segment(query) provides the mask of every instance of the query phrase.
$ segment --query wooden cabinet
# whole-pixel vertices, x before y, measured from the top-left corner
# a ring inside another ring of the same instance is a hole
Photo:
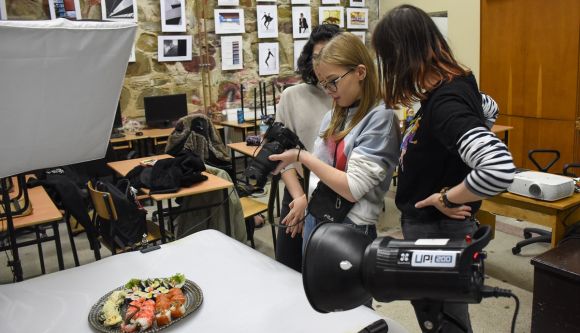
[[[580,54],[580,1],[574,0],[481,0],[481,48],[480,89],[495,98],[501,108],[498,124],[514,126],[514,130],[510,134],[510,148],[517,166],[522,167],[534,168],[527,158],[527,152],[531,149],[558,149],[561,153],[560,161],[549,171],[561,172],[563,164],[580,161],[580,76],[579,72]]]

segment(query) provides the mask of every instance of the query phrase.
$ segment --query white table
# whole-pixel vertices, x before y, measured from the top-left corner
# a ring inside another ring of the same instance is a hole
[[[187,318],[167,329],[170,332],[301,332],[356,332],[382,317],[370,309],[363,307],[340,313],[321,314],[312,309],[303,290],[301,275],[266,256],[214,230],[199,232],[177,241],[162,245],[162,249],[144,254],[137,252],[116,255],[93,263],[13,284],[0,286],[0,333],[17,332],[91,332],[87,317],[91,307],[101,296],[132,278],[167,277],[180,272],[200,286],[204,297],[202,306]],[[392,320],[386,318],[390,333],[406,332],[401,326]]]

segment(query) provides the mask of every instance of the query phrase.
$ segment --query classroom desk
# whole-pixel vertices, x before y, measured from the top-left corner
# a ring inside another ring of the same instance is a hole
[[[139,136],[131,132],[125,132],[125,137],[115,138],[111,138],[110,141],[113,147],[113,150],[128,149],[133,148],[133,143],[137,143],[137,147],[139,151],[139,156],[146,156],[154,151],[156,146],[168,143],[166,139],[170,136],[174,129],[173,127],[169,128],[145,128],[141,130],[143,134]],[[152,149],[148,146],[151,142]]]
[[[38,333],[57,332],[62,333],[93,332],[87,319],[92,306],[106,293],[124,284],[131,278],[167,277],[180,272],[199,286],[203,294],[203,302],[197,310],[172,327],[168,328],[166,332],[241,332],[264,333],[278,332],[291,333],[314,332],[357,332],[376,320],[383,319],[377,313],[363,306],[348,311],[325,314],[318,313],[310,307],[304,292],[300,274],[251,248],[214,230],[205,230],[168,244],[161,245],[161,249],[143,254],[138,251],[120,254],[81,266],[35,278],[15,284],[0,285],[0,331],[7,333],[34,332]],[[387,322],[390,333],[405,333],[405,329],[392,319],[384,318]]]
[[[162,242],[166,243],[166,236],[164,216],[163,205],[163,200],[167,200],[170,220],[171,222],[173,213],[172,210],[171,199],[188,196],[192,196],[215,191],[222,191],[224,201],[211,206],[223,205],[224,209],[226,233],[229,237],[231,234],[231,223],[229,213],[229,202],[227,199],[229,196],[228,190],[234,187],[232,183],[226,180],[206,172],[202,173],[209,178],[205,181],[198,183],[186,188],[180,188],[177,192],[162,194],[152,194],[148,196],[156,202],[159,220],[159,224],[162,235]],[[173,158],[169,155],[166,154],[127,160],[107,163],[108,166],[115,171],[118,175],[123,176],[127,175],[132,169],[139,165],[141,161],[152,159],[158,159]],[[195,210],[209,207],[196,207]],[[146,194],[148,194],[147,190],[143,189]],[[181,209],[179,212],[183,212]]]
[[[219,124],[225,127],[228,127],[242,130],[242,140],[245,142],[248,130],[252,128],[256,128],[256,132],[259,128],[259,125],[255,122],[253,121],[241,123],[239,123],[236,121],[223,121],[219,123]]]
[[[501,215],[527,221],[552,228],[552,233],[551,246],[554,248],[564,235],[566,226],[576,221],[580,220],[580,193],[574,193],[573,196],[553,202],[538,200],[514,194],[508,192],[504,192],[496,196],[485,200],[484,199],[480,210],[484,212],[491,213],[487,215],[495,225],[495,215]],[[489,224],[483,220],[482,223]]]
[[[34,240],[19,242],[16,239],[16,247],[0,247],[0,250],[12,249],[13,257],[20,267],[16,269],[17,273],[17,280],[21,281],[23,277],[21,276],[22,270],[20,264],[18,253],[18,248],[36,244],[38,247],[41,270],[44,275],[45,269],[41,245],[43,242],[54,241],[56,249],[58,263],[60,271],[64,269],[64,264],[58,224],[62,220],[63,216],[59,209],[57,208],[42,186],[38,186],[33,188],[28,189],[29,198],[33,209],[32,214],[20,217],[13,218],[14,229],[17,231],[27,227],[32,227],[35,229],[36,237]],[[39,232],[40,225],[51,225],[53,230],[53,236],[49,236],[41,238]],[[6,222],[3,221],[0,225],[0,232],[5,232],[7,228]]]
[[[233,180],[236,185],[237,181],[237,175],[235,159],[235,152],[238,152],[245,156],[243,158],[250,157],[256,157],[262,147],[252,146],[248,146],[245,141],[243,142],[231,143],[227,144],[231,151],[232,168],[232,172],[234,176]],[[247,169],[247,163],[246,166]]]
[[[138,147],[141,151],[142,155],[145,155],[155,150],[158,145],[165,145],[169,136],[170,136],[174,129],[173,127],[169,128],[151,128],[153,129],[145,128],[140,131],[144,134],[140,136],[135,135],[135,133],[125,132],[125,137],[115,138],[111,138],[110,140],[114,150],[127,149],[131,149],[133,146],[133,142],[145,142],[144,147]],[[213,126],[218,132],[223,140],[225,140],[224,127],[215,123]],[[150,141],[153,149],[150,150],[147,146],[147,141]]]
[[[511,126],[501,125],[496,125],[494,124],[491,130],[491,132],[495,133],[497,135],[503,133],[503,141],[507,147],[508,144],[509,136],[509,131],[510,131],[515,127]]]

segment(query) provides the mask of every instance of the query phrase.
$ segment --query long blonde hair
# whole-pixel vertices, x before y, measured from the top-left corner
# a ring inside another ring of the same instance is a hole
[[[366,67],[366,76],[362,81],[360,102],[358,108],[349,125],[340,132],[340,128],[347,116],[346,108],[339,106],[335,103],[333,109],[332,117],[328,128],[322,133],[321,137],[325,140],[331,138],[338,141],[345,137],[366,115],[377,103],[379,99],[379,90],[377,74],[374,62],[369,52],[358,36],[347,32],[344,32],[332,38],[323,48],[319,56],[314,63],[315,67],[322,63],[350,68],[355,68],[361,64]]]

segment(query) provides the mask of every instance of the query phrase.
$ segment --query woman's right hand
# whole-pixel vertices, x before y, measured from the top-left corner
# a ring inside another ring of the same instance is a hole
[[[297,161],[298,154],[299,150],[297,149],[290,149],[280,154],[273,154],[269,156],[269,160],[274,161],[281,161],[273,172],[272,170],[272,174],[277,174],[287,166]]]
[[[293,239],[297,234],[301,234],[303,229],[305,212],[307,206],[307,202],[306,195],[302,195],[292,201],[289,205],[290,210],[286,216],[281,223],[287,226],[286,231],[287,234],[290,233]]]

